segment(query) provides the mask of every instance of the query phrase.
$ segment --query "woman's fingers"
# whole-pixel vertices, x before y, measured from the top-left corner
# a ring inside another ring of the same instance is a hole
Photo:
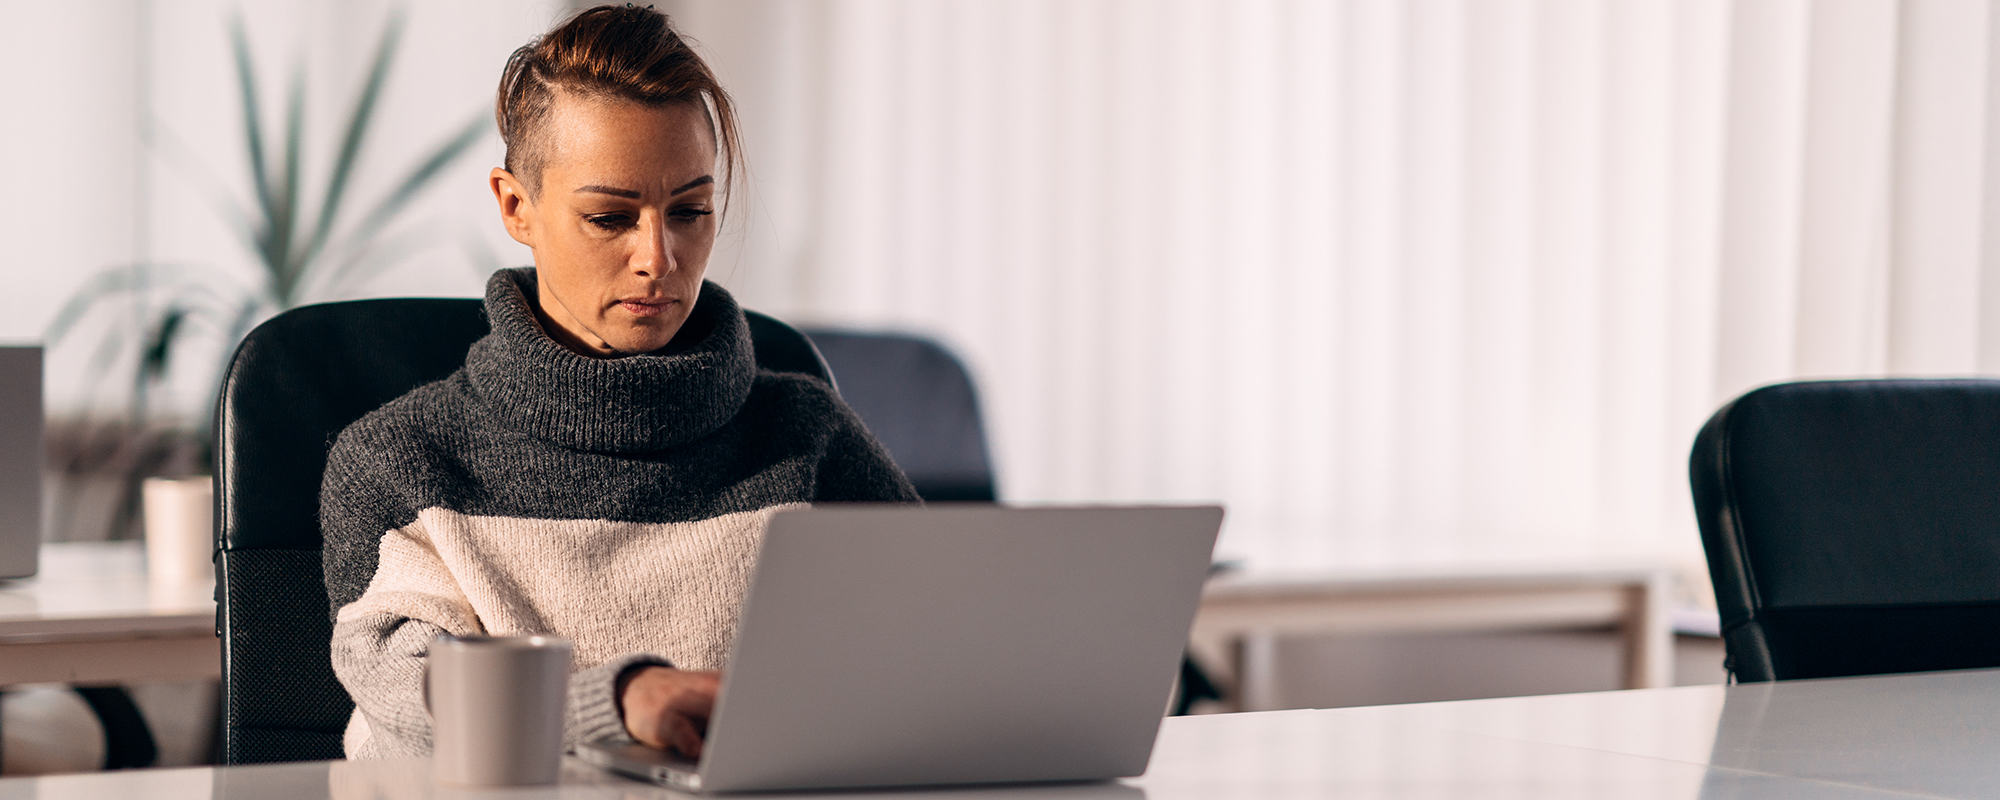
[[[620,688],[622,710],[630,733],[638,743],[658,749],[675,749],[690,757],[698,757],[702,749],[702,740],[720,683],[720,674],[713,671],[684,671],[658,667],[648,667],[638,672]]]
[[[690,757],[699,757],[702,735],[698,725],[684,715],[665,709],[655,720],[655,725],[650,726],[634,737],[641,744],[657,749],[665,750],[670,749],[677,750]]]
[[[708,675],[698,673],[695,679],[683,684],[677,692],[669,699],[667,707],[670,711],[697,719],[704,723],[711,714],[719,687],[719,682]]]
[[[698,730],[694,722],[687,717],[676,712],[665,715],[668,722],[667,740],[675,750],[690,758],[700,758],[703,744],[702,733]]]
[[[702,749],[708,720],[713,708],[715,697],[715,683],[707,681],[694,681],[687,685],[668,702],[664,716],[671,720],[669,740],[674,748],[690,758],[699,758]]]
[[[631,731],[634,739],[645,746],[657,749],[666,749],[670,746],[672,732],[671,719],[672,715],[663,713],[651,719],[652,724],[643,726],[636,730]]]

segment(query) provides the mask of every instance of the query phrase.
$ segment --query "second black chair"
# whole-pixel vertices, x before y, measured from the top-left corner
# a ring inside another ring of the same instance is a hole
[[[995,502],[997,493],[977,393],[968,371],[954,355],[932,340],[910,335],[807,328],[806,333],[826,360],[843,400],[855,410],[927,502]]]
[[[1721,618],[1729,669],[1739,681],[1759,681],[2000,666],[2000,380],[1865,380],[1791,383],[1754,390],[1717,411],[1697,437],[1690,464],[1692,490]]]

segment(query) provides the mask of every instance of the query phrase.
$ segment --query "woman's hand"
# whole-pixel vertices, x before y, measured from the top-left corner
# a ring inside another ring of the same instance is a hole
[[[674,749],[691,758],[698,758],[702,752],[703,739],[720,685],[721,673],[717,671],[687,671],[658,666],[649,666],[626,674],[619,685],[619,700],[626,730],[639,743],[658,749]]]

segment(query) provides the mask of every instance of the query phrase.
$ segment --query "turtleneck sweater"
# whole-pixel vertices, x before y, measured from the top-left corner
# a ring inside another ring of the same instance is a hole
[[[536,276],[532,269],[501,270],[490,280],[484,305],[493,330],[470,348],[464,368],[386,404],[344,430],[330,451],[321,496],[325,576],[334,623],[332,654],[335,673],[357,704],[345,740],[349,758],[427,755],[431,749],[430,720],[423,701],[424,659],[436,636],[544,634],[568,638],[574,649],[565,736],[569,743],[625,738],[615,688],[620,672],[649,663],[692,669],[722,669],[764,527],[776,511],[826,502],[916,502],[909,483],[851,410],[820,379],[757,369],[744,315],[726,291],[706,281],[689,319],[667,349],[609,360],[576,355],[546,335],[535,316]]]

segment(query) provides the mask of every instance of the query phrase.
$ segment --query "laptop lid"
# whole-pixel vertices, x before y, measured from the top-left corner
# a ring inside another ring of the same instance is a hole
[[[1222,517],[1219,507],[1053,508],[854,506],[779,513],[771,521],[746,601],[700,767],[702,789],[714,791],[1101,779],[1142,774],[1175,680]]]
[[[0,579],[30,576],[36,572],[43,525],[42,495],[44,462],[43,351],[40,346],[0,346]]]

